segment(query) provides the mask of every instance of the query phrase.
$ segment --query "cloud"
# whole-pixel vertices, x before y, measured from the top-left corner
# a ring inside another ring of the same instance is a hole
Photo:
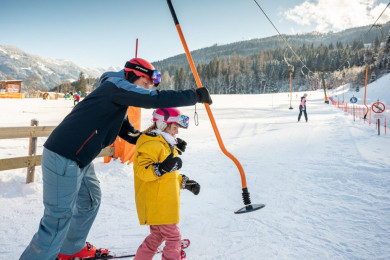
[[[305,0],[302,4],[298,5],[291,9],[287,10],[284,14],[287,19],[295,22],[301,25],[314,25],[317,31],[323,32],[331,30],[336,31],[340,31],[349,28],[373,24],[387,5],[383,3],[376,4],[376,0]],[[386,10],[378,21],[378,23],[383,23],[390,20],[389,10]]]

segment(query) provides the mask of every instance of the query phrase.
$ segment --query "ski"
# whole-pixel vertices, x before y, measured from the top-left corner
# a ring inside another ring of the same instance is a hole
[[[114,259],[127,258],[131,258],[135,257],[135,254],[124,254],[122,255],[103,255],[90,258],[83,258],[80,260],[105,260]],[[190,240],[188,239],[182,239],[181,242],[181,259],[185,259],[186,258],[186,254],[184,250],[182,250],[188,248],[190,244]],[[163,247],[159,247],[157,253],[162,253],[163,249]]]
[[[108,260],[112,259],[127,258],[131,258],[135,257],[135,254],[129,254],[125,255],[110,255],[98,257],[88,258],[84,258],[81,260]],[[181,250],[181,259],[185,259],[186,258],[186,254],[184,250]],[[162,251],[158,251],[157,253],[162,253]]]
[[[113,259],[126,258],[130,258],[135,257],[135,254],[129,254],[125,255],[105,255],[93,257],[85,258],[80,259],[82,260],[106,260]]]

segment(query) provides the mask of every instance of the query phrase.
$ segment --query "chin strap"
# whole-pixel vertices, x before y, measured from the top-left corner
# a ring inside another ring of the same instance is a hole
[[[156,128],[162,131],[164,131],[166,129],[167,125],[168,124],[162,121],[157,121],[155,122],[156,124]]]

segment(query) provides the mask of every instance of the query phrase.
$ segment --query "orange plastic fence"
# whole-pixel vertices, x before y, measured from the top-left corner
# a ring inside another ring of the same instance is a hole
[[[125,141],[118,136],[114,143],[110,146],[115,148],[114,149],[114,153],[113,157],[109,156],[104,157],[104,163],[109,163],[111,160],[111,158],[117,159],[120,158],[121,162],[129,164],[133,162],[133,158],[135,151],[135,145],[130,144]],[[128,116],[130,121],[136,129],[140,130],[141,126],[141,109],[139,108],[133,107],[129,107],[127,113]]]

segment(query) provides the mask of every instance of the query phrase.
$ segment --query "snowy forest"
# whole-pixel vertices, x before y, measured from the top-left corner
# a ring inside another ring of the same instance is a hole
[[[379,37],[375,38],[373,44],[364,44],[362,40],[356,40],[349,44],[338,43],[334,44],[314,46],[313,44],[292,47],[294,52],[302,59],[297,59],[289,48],[278,48],[271,50],[262,51],[257,54],[244,56],[234,54],[227,58],[220,58],[214,57],[209,63],[197,65],[197,70],[204,86],[208,87],[213,94],[248,94],[275,93],[289,91],[290,87],[290,70],[291,72],[293,91],[302,91],[317,87],[320,82],[320,72],[326,72],[328,87],[332,88],[341,85],[342,81],[355,83],[357,87],[364,85],[365,73],[365,65],[369,65],[369,72],[373,80],[389,71],[390,63],[389,53],[390,45],[389,36],[386,36],[385,46],[381,46]],[[196,85],[189,66],[180,66],[170,65],[161,69],[163,76],[162,86],[167,89],[183,89]]]

